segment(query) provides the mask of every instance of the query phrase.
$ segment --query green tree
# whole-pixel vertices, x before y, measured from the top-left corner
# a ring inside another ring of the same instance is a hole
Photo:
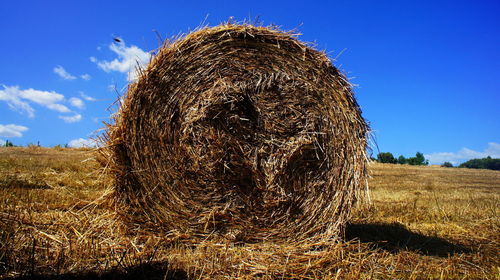
[[[397,160],[397,163],[400,164],[405,164],[407,163],[407,159],[402,155],[400,155]]]
[[[397,161],[394,157],[392,153],[388,152],[382,152],[377,155],[377,161],[381,163],[397,163]]]
[[[7,140],[6,141],[4,145],[6,147],[14,147],[15,146],[11,141]]]
[[[408,164],[413,165],[428,165],[428,160],[426,160],[423,154],[419,152],[417,152],[415,157],[411,157],[407,159]]]
[[[449,162],[445,162],[440,166],[442,167],[446,167],[450,168],[453,167],[453,164]]]

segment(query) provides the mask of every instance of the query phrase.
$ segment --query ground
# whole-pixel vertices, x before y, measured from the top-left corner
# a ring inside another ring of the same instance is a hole
[[[114,205],[109,201],[111,181],[102,171],[94,158],[95,154],[93,150],[30,147],[26,148],[0,148],[0,278],[49,279],[232,279],[236,278],[289,279],[500,279],[500,171],[477,170],[458,168],[426,167],[371,163],[369,180],[371,204],[358,207],[354,213],[343,240],[335,243],[298,246],[292,247],[286,244],[236,244],[207,242],[197,246],[190,245],[184,237],[141,231],[139,226],[131,228],[115,216]]]

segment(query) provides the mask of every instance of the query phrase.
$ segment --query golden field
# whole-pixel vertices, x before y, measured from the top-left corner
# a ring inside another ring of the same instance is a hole
[[[113,204],[109,202],[111,182],[96,163],[93,150],[31,147],[25,148],[0,148],[0,278],[37,279],[186,279],[384,279],[500,279],[500,171],[382,164],[370,164],[370,188],[371,204],[356,209],[343,241],[328,245],[320,244],[313,250],[272,243],[238,244],[207,242],[199,246],[191,246],[184,236],[143,231],[139,225],[125,225],[114,214]]]

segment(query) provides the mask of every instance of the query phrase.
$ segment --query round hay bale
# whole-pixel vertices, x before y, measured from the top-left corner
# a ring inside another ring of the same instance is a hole
[[[162,47],[135,83],[130,85],[112,124],[108,126],[106,145],[101,152],[108,159],[103,163],[114,178],[114,199],[124,215],[141,226],[204,238],[217,236],[233,240],[254,241],[268,239],[295,240],[332,238],[341,234],[351,209],[366,182],[366,139],[368,127],[354,98],[350,85],[325,54],[297,40],[294,35],[273,28],[226,24],[215,27],[200,29]]]

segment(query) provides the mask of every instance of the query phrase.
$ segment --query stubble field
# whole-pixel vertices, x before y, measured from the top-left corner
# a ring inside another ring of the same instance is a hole
[[[113,206],[109,201],[111,180],[100,171],[92,150],[30,147],[26,148],[0,148],[0,278],[79,279],[233,279],[237,278],[290,279],[500,279],[500,171],[380,164],[370,164],[371,204],[355,210],[343,241],[300,255],[293,254],[298,248],[290,248],[285,244],[262,243],[252,244],[207,243],[200,246],[190,246],[185,237],[142,231],[139,225],[125,225],[115,216]],[[297,259],[305,255],[309,256],[297,268]],[[293,258],[293,267],[286,265]]]

